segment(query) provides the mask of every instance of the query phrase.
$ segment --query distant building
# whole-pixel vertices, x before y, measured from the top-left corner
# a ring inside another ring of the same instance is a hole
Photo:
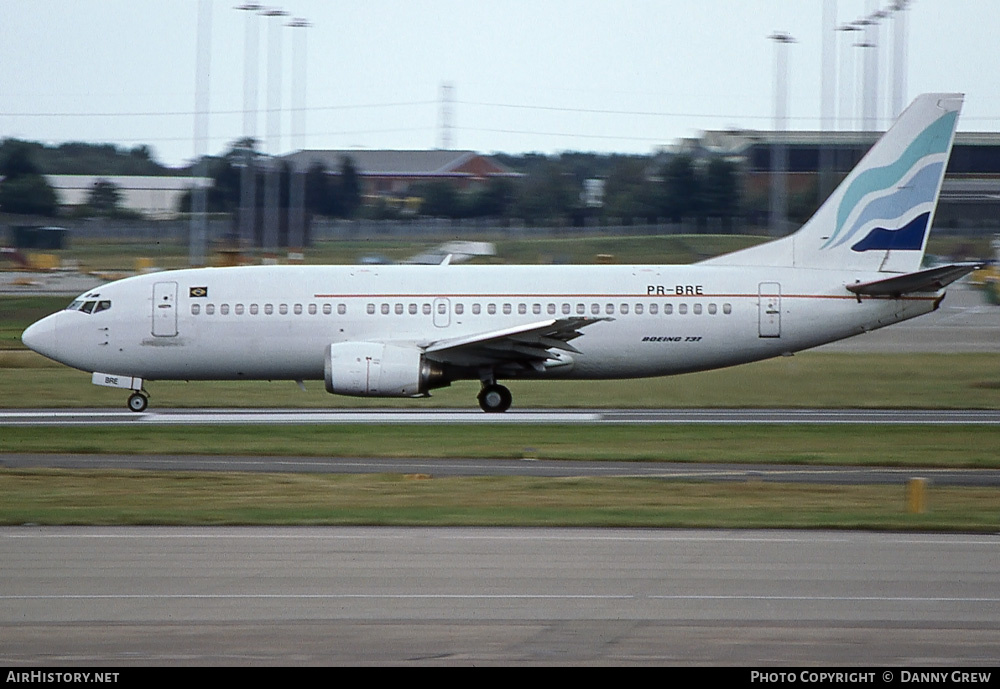
[[[331,175],[339,175],[343,159],[350,158],[361,180],[363,196],[370,199],[378,197],[403,198],[412,195],[415,186],[433,181],[447,181],[464,190],[496,178],[516,178],[522,176],[489,157],[472,151],[432,150],[304,150],[284,156],[295,171],[306,171],[319,162]]]
[[[744,199],[765,198],[769,192],[772,149],[783,142],[787,151],[788,190],[790,195],[818,193],[823,199],[858,162],[881,136],[881,132],[843,132],[734,130],[730,131],[706,131],[698,142],[688,142],[689,148],[738,161],[743,173]],[[935,222],[939,226],[972,227],[997,227],[1000,223],[1000,133],[980,133],[958,132],[947,169]]]
[[[82,206],[86,204],[89,196],[96,183],[103,181],[113,184],[121,195],[120,208],[138,212],[150,218],[159,219],[168,219],[176,217],[179,213],[180,200],[188,190],[199,184],[210,188],[213,182],[210,178],[155,176],[112,176],[90,175],[46,175],[46,179],[51,187],[56,191],[59,205],[65,207]]]

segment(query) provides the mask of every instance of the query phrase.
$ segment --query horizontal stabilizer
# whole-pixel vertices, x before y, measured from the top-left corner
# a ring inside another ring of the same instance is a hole
[[[848,290],[858,295],[875,296],[899,296],[905,293],[921,293],[936,292],[983,265],[978,263],[961,263],[942,266],[874,281],[845,285]]]

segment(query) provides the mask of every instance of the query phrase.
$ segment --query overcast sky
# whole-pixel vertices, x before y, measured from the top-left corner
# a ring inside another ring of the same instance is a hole
[[[283,152],[303,148],[436,148],[442,143],[442,83],[452,84],[450,147],[485,152],[560,152],[565,150],[643,153],[706,129],[771,128],[774,118],[776,45],[766,37],[776,31],[787,31],[798,41],[788,47],[788,129],[818,129],[821,112],[823,0],[312,0],[274,0],[281,8],[312,23],[309,29],[281,28],[281,127],[264,112],[276,100],[267,78],[274,72],[269,27],[285,20],[258,18],[256,135],[267,152]],[[147,143],[159,161],[176,166],[194,157],[199,0],[0,0],[0,136],[59,143],[67,141],[109,142],[128,147]],[[966,92],[960,131],[1000,131],[1000,0],[914,0],[907,12],[907,101],[921,91]],[[211,38],[206,152],[220,153],[245,132],[245,42],[249,13],[233,9],[244,0],[209,1]],[[835,34],[837,85],[834,114],[857,107],[859,48],[846,49],[848,33]],[[882,128],[889,108],[892,67],[891,32],[883,28],[879,63]],[[892,4],[887,0],[835,0],[838,26]],[[291,107],[298,102],[304,72],[304,135],[293,139]],[[305,70],[293,68],[295,49],[307,57]],[[850,87],[848,99],[838,93],[844,83]]]

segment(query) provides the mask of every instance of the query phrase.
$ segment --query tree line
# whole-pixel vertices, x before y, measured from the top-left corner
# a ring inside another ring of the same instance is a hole
[[[361,178],[351,158],[346,156],[335,171],[315,164],[304,173],[304,203],[308,216],[391,218],[427,217],[460,218],[491,218],[535,224],[580,225],[598,223],[630,224],[662,221],[698,223],[713,219],[724,226],[749,212],[742,198],[738,164],[720,157],[695,158],[688,155],[651,156],[568,152],[555,155],[531,154],[495,154],[491,157],[519,175],[515,177],[496,177],[462,188],[446,180],[426,182],[407,191],[406,198],[363,197]],[[58,211],[57,201],[43,174],[129,175],[138,174],[190,174],[191,169],[170,169],[157,163],[148,147],[120,148],[114,146],[73,143],[53,147],[7,138],[0,143],[0,211],[54,216]],[[255,207],[263,207],[269,162],[255,150],[255,141],[236,141],[224,154],[207,158],[209,212],[236,214],[241,204],[241,177],[249,160],[254,171]],[[120,191],[109,181],[100,181],[92,191],[86,207],[74,212],[109,215],[120,212]],[[287,208],[292,202],[293,174],[287,163],[279,163],[277,174],[281,206]],[[190,209],[190,197],[182,201],[181,212]]]

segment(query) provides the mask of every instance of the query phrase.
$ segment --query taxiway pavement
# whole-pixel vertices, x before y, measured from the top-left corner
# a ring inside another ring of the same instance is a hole
[[[808,531],[609,529],[369,528],[70,528],[8,527],[0,529],[0,545],[6,564],[0,603],[0,663],[12,665],[475,665],[479,664],[837,666],[960,666],[988,671],[1000,662],[1000,599],[996,566],[1000,537],[994,535]]]

